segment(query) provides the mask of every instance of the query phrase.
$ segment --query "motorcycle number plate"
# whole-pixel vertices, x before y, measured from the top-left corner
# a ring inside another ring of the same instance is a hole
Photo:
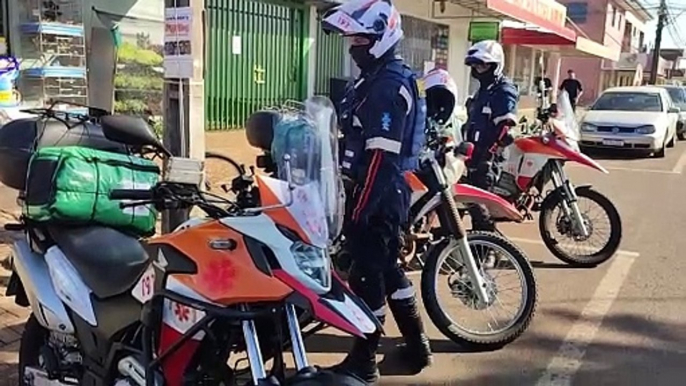
[[[132,291],[132,296],[141,303],[145,303],[151,299],[152,299],[154,293],[155,275],[155,271],[152,265],[147,268],[147,269],[141,277]]]

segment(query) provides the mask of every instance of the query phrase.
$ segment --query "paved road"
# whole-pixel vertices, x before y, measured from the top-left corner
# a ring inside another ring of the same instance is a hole
[[[681,236],[686,224],[686,180],[683,175],[686,164],[686,143],[680,143],[662,159],[610,159],[601,161],[610,171],[609,175],[569,165],[568,171],[576,183],[591,183],[613,200],[620,210],[624,226],[622,253],[605,265],[591,270],[571,269],[555,260],[539,243],[535,223],[505,228],[505,232],[520,243],[535,264],[540,294],[537,315],[529,330],[516,342],[498,352],[466,353],[443,339],[435,329],[429,328],[436,357],[435,365],[418,376],[400,376],[398,366],[384,363],[382,385],[394,386],[409,385],[584,385],[654,385],[667,386],[684,384],[686,356],[686,260],[677,251],[686,249],[686,238]],[[17,385],[16,379],[11,378],[24,311],[13,305],[11,299],[0,298],[0,386]],[[352,340],[328,331],[307,341],[311,362],[322,365],[340,360]],[[384,353],[390,350],[398,334],[393,323],[388,323],[389,338],[384,340]],[[211,143],[226,142],[216,135]]]
[[[577,184],[590,183],[613,200],[622,215],[624,236],[620,255],[597,269],[571,269],[560,263],[538,242],[536,223],[504,228],[505,232],[519,242],[536,266],[540,298],[535,321],[519,340],[497,352],[465,353],[442,337],[435,329],[430,328],[436,359],[435,365],[418,376],[411,377],[394,375],[403,372],[395,365],[384,366],[381,385],[538,385],[628,386],[633,385],[683,386],[686,372],[686,259],[678,251],[686,249],[683,233],[686,228],[686,177],[686,143],[680,143],[663,159],[604,159],[600,161],[611,173],[606,175],[581,167],[568,167],[568,172]],[[331,350],[344,352],[350,342],[349,338],[330,335],[308,341],[310,351],[328,352],[311,355],[311,361],[332,363],[342,358],[342,354],[328,354]],[[393,323],[388,323],[390,336],[399,336]],[[392,348],[394,341],[390,338],[384,341],[386,353]]]

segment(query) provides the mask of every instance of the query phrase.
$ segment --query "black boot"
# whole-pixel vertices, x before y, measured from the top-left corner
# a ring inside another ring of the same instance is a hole
[[[431,365],[432,361],[432,356],[429,338],[425,333],[417,305],[416,297],[398,300],[388,298],[388,304],[391,311],[405,342],[401,349],[402,360],[412,374],[417,374],[423,369]]]
[[[377,330],[375,333],[365,335],[366,339],[355,337],[352,349],[341,363],[332,367],[331,370],[338,373],[354,375],[369,384],[375,384],[378,380],[380,376],[376,360],[376,355],[380,340],[381,332]],[[378,317],[379,320],[383,326],[385,317]]]

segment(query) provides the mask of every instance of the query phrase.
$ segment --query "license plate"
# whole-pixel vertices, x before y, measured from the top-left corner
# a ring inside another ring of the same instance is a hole
[[[623,147],[624,145],[624,141],[620,140],[616,140],[604,139],[602,142],[603,145],[608,146]]]

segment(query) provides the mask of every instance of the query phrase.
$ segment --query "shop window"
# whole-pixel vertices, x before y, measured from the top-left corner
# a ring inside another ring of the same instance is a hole
[[[530,95],[530,86],[533,78],[532,69],[533,65],[532,60],[531,50],[521,46],[517,50],[514,60],[515,60],[514,72],[512,75],[512,79],[518,88],[520,96]]]
[[[420,75],[429,70],[435,67],[447,69],[449,28],[446,26],[403,15],[402,24],[403,22],[404,38],[399,45],[399,52],[409,66]]]
[[[587,2],[572,2],[567,4],[567,15],[569,19],[573,22],[577,24],[581,24],[586,23],[588,15],[588,6]]]

